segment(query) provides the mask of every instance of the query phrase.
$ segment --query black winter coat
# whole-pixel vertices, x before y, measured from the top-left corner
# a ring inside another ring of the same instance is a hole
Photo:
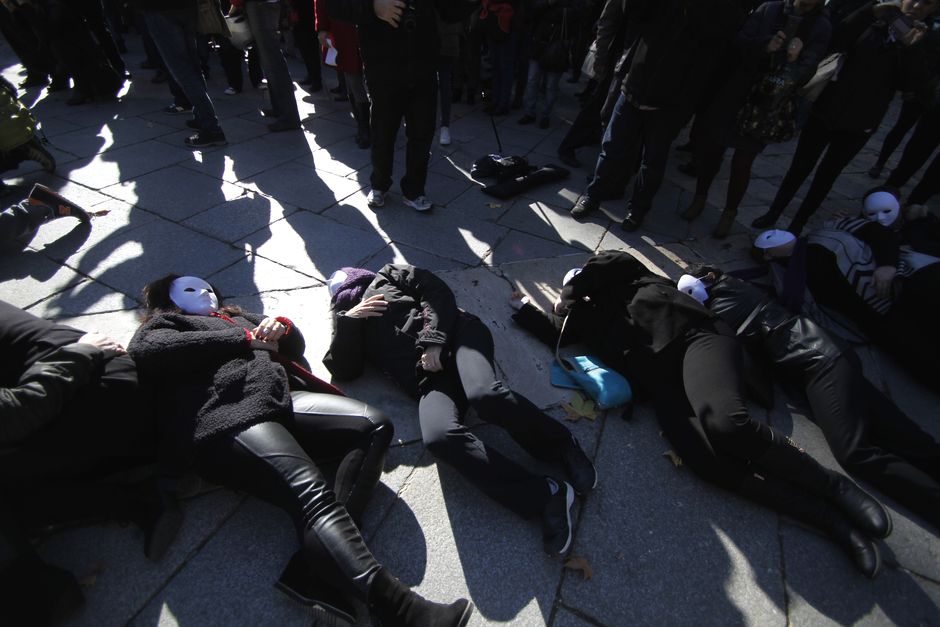
[[[812,115],[817,116],[832,130],[859,132],[873,132],[881,122],[896,92],[918,92],[925,86],[930,77],[928,50],[925,39],[910,47],[889,40],[888,25],[876,19],[870,7],[864,7],[843,20],[834,31],[829,51],[845,53],[845,60],[836,80],[830,82],[822,92],[812,110]]]
[[[622,90],[634,105],[658,108],[686,106],[691,108],[700,94],[716,60],[744,19],[743,4],[740,0],[625,0],[624,8],[626,23],[635,25],[638,35],[629,72],[622,85]]]
[[[389,305],[382,316],[370,318],[351,318],[344,315],[344,311],[335,311],[333,336],[330,347],[322,362],[337,380],[350,380],[362,374],[366,360],[374,364],[398,383],[407,393],[416,398],[420,395],[420,384],[424,374],[420,367],[420,358],[425,348],[435,345],[446,347],[458,318],[462,313],[457,307],[453,292],[442,280],[430,272],[413,266],[388,264],[380,270],[363,295],[363,300],[380,293]]]
[[[204,316],[159,311],[140,326],[128,347],[128,352],[137,363],[142,379],[153,383],[162,414],[175,422],[166,426],[181,447],[268,421],[280,421],[290,416],[292,409],[288,376],[271,351],[252,348],[249,332],[265,318],[261,314],[241,313],[230,317],[223,314]],[[289,329],[279,342],[279,354],[291,360],[303,363],[304,338],[297,328],[289,324]]]

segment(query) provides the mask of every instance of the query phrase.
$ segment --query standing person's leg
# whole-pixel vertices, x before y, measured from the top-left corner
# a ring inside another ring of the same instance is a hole
[[[412,207],[420,211],[430,209],[430,204],[425,205],[417,200],[424,196],[431,150],[436,125],[437,95],[437,79],[435,71],[433,69],[421,73],[407,88],[408,95],[405,107],[405,133],[407,138],[406,151],[406,171],[400,182],[402,193],[406,201],[417,201]]]
[[[536,112],[539,90],[540,85],[544,74],[537,60],[531,59],[528,62],[528,68],[527,79],[523,101],[523,107],[524,115],[519,121],[520,124],[526,124],[536,121]]]
[[[879,176],[887,161],[897,148],[905,136],[917,123],[924,111],[924,107],[917,98],[911,98],[903,101],[897,121],[885,137],[876,162],[869,171],[869,176],[875,178]]]
[[[772,227],[791,201],[800,187],[813,170],[829,142],[828,132],[824,123],[818,117],[811,116],[800,134],[795,152],[788,170],[779,186],[778,191],[767,212],[753,221],[751,225],[756,228],[767,228]]]
[[[242,92],[244,85],[244,79],[242,67],[244,63],[244,59],[245,55],[244,51],[236,47],[225,37],[218,37],[217,41],[219,45],[219,55],[228,86],[238,93]]]
[[[713,233],[713,237],[721,239],[728,235],[734,223],[738,208],[748,188],[751,176],[751,169],[754,161],[759,153],[755,150],[750,148],[737,148],[734,153],[731,165],[731,170],[726,199],[725,207]]]
[[[347,91],[354,110],[354,116],[357,122],[357,133],[356,138],[357,146],[364,149],[370,147],[372,142],[370,119],[370,103],[364,82],[362,72],[356,73],[345,72],[344,74]]]
[[[844,169],[865,145],[870,137],[870,133],[853,132],[829,131],[829,146],[818,167],[806,196],[787,230],[799,236],[808,220],[822,204],[838,177]]]
[[[123,77],[126,72],[126,67],[117,45],[115,37],[106,21],[103,8],[100,0],[78,0],[75,5],[108,61],[117,72]]]
[[[635,166],[642,134],[640,111],[626,100],[625,95],[621,93],[605,131],[602,141],[602,148],[597,160],[592,179],[588,185],[584,194],[571,210],[573,217],[579,218],[596,209],[601,201],[617,181],[629,180]]]
[[[627,215],[624,219],[622,225],[625,230],[632,231],[637,229],[651,208],[653,200],[663,180],[670,147],[679,129],[677,113],[673,108],[653,111],[640,111],[643,148],[641,166],[634,182],[633,194],[628,204]]]
[[[280,16],[280,3],[260,2],[246,2],[245,7],[249,25],[261,62],[263,70],[268,82],[268,91],[274,116],[277,120],[268,126],[271,131],[292,130],[300,127],[300,118],[294,94],[294,86],[284,57],[279,44],[278,28]]]
[[[940,191],[940,153],[938,153],[924,172],[921,179],[911,192],[908,198],[908,204],[925,204],[935,195]]]
[[[558,72],[547,72],[545,79],[545,95],[544,106],[540,120],[540,127],[545,128],[550,118],[559,90],[559,82],[562,74]]]
[[[450,126],[451,119],[452,99],[453,81],[456,64],[456,57],[441,56],[439,60],[439,64],[437,73],[438,77],[440,110],[440,125],[442,128]]]
[[[583,105],[571,127],[558,147],[558,153],[563,162],[574,167],[580,166],[573,153],[576,148],[593,144],[598,141],[603,132],[600,119],[600,110],[606,100],[611,81],[611,72],[608,76],[601,80],[594,90],[589,100]]]
[[[403,107],[408,95],[400,85],[387,76],[383,76],[381,72],[370,72],[367,66],[366,73],[372,104],[371,113],[372,135],[371,158],[372,171],[370,177],[370,183],[372,190],[383,194],[389,190],[392,184],[393,162],[396,138],[403,114]]]
[[[293,6],[297,13],[297,21],[293,28],[294,40],[306,67],[307,76],[300,81],[300,85],[309,85],[309,92],[318,92],[322,90],[322,78],[320,48],[315,23],[314,2],[294,2]]]
[[[206,84],[200,68],[200,64],[196,50],[196,9],[144,11],[144,15],[153,40],[169,72],[193,106],[194,117],[201,129],[210,133],[221,135],[222,131],[212,103],[206,91]]]
[[[917,124],[911,137],[904,148],[900,161],[888,178],[886,184],[901,189],[927,161],[940,143],[940,106],[936,106],[931,109],[925,111]]]
[[[369,405],[351,398],[334,395],[299,391],[292,393],[293,417],[286,425],[306,452],[318,462],[335,462],[337,466],[333,490],[339,503],[343,504],[355,521],[360,521],[366,505],[381,476],[387,451],[394,433],[394,426],[384,414]]]
[[[200,473],[210,481],[245,491],[283,509],[293,520],[305,555],[319,579],[366,603],[386,620],[397,617],[395,624],[435,624],[464,625],[472,607],[465,601],[446,606],[431,603],[416,595],[397,581],[375,560],[345,508],[337,502],[322,473],[285,427],[277,423],[267,422],[252,426],[240,432],[213,439],[197,448],[196,465]]]

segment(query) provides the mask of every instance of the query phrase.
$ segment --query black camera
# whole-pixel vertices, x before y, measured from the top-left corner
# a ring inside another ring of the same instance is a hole
[[[414,32],[417,27],[417,13],[415,5],[415,0],[405,0],[406,4],[401,17],[401,27],[407,32]]]

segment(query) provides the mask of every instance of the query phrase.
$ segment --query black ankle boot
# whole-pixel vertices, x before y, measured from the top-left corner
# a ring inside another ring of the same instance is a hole
[[[822,498],[790,482],[777,477],[752,475],[744,479],[740,487],[745,496],[778,512],[826,533],[848,556],[859,571],[869,578],[874,578],[880,569],[881,559],[876,544],[861,531],[854,529],[842,513]]]
[[[462,627],[466,625],[473,611],[473,604],[465,599],[460,599],[448,605],[430,602],[411,590],[382,568],[374,575],[369,592],[369,606],[373,616],[373,624],[380,627]]]
[[[298,551],[293,556],[276,583],[275,587],[297,602],[313,610],[317,617],[315,624],[326,624],[352,627],[357,619],[354,606],[343,594],[322,581],[311,567],[303,551]]]
[[[890,516],[884,506],[843,475],[825,468],[815,460],[778,433],[774,433],[775,439],[766,452],[755,461],[758,465],[774,474],[777,478],[792,482],[805,490],[821,497],[836,507],[855,526],[873,537],[882,538],[887,537],[893,528]]]
[[[782,211],[771,209],[751,222],[751,227],[765,229],[771,227],[773,227],[782,212]]]

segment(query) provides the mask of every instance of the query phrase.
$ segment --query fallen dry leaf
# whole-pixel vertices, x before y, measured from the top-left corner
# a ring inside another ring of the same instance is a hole
[[[585,398],[579,394],[575,394],[573,398],[568,402],[562,402],[562,408],[566,411],[565,420],[576,422],[582,418],[586,418],[593,421],[597,418],[597,414],[594,402]]]
[[[677,467],[683,466],[683,462],[680,456],[678,456],[673,450],[669,450],[661,454],[668,459]]]
[[[491,208],[492,209],[500,208],[502,207],[501,203],[489,202],[488,204],[487,202],[487,207]]]
[[[110,213],[110,210],[105,209],[103,210],[86,212],[91,216],[94,217],[98,217],[106,215]]]
[[[581,571],[584,579],[587,581],[593,579],[593,571],[586,558],[579,556],[571,556],[564,564],[564,568],[572,570]]]

